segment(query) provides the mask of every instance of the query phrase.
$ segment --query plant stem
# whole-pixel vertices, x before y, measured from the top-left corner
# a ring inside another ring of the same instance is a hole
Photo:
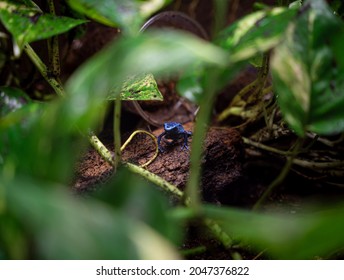
[[[280,155],[287,156],[292,154],[293,153],[289,151],[285,151],[274,148],[263,144],[259,142],[252,141],[251,139],[244,137],[242,137],[244,144],[245,144],[261,149],[266,151],[275,153]]]
[[[103,159],[111,165],[114,166],[114,161],[113,157],[111,153],[99,139],[93,134],[92,134],[88,137],[89,139],[89,141],[92,146],[99,154]]]
[[[120,129],[121,109],[121,101],[120,96],[118,96],[115,101],[114,112],[114,138],[115,156],[115,160],[114,164],[115,172],[121,161],[121,142]]]
[[[60,64],[59,47],[58,36],[54,36],[47,39],[48,51],[49,60],[49,64],[51,68],[51,72],[53,76],[57,79],[59,79],[60,73]],[[56,13],[55,11],[54,0],[48,0],[48,5],[50,14],[55,15]]]
[[[179,198],[181,199],[183,196],[183,192],[178,189],[177,187],[170,183],[165,180],[159,176],[139,166],[129,163],[125,163],[125,166],[131,171],[135,173],[140,175],[149,181],[155,184],[160,187],[164,190],[175,195]]]
[[[277,185],[281,184],[288,174],[293,163],[293,161],[295,157],[298,153],[303,142],[303,138],[298,138],[298,139],[293,150],[291,155],[287,157],[287,161],[285,165],[280,173],[275,179],[268,187],[260,198],[253,207],[254,211],[258,210],[264,202],[270,195]]]
[[[214,220],[207,218],[206,217],[203,221],[208,228],[216,238],[216,239],[220,241],[225,248],[229,248],[232,246],[233,242],[229,235],[225,232],[222,229]]]
[[[60,97],[65,96],[65,92],[60,82],[50,75],[46,66],[31,47],[29,44],[25,44],[24,49],[24,50],[31,60],[35,65],[41,74],[44,78],[50,85],[53,88],[57,95],[62,96]]]
[[[205,75],[205,83],[204,92],[200,102],[200,109],[197,118],[194,131],[190,160],[190,174],[186,188],[186,197],[190,197],[190,207],[196,214],[201,212],[201,199],[200,194],[201,160],[203,149],[203,144],[206,134],[208,124],[215,99],[218,86],[218,82],[220,75],[220,69],[210,67],[208,70],[208,75]],[[213,26],[213,35],[217,34],[224,24],[228,5],[228,1],[219,0],[215,1],[216,21]]]
[[[213,24],[212,29],[212,38],[215,38],[220,30],[225,26],[226,22],[226,18],[228,11],[228,6],[230,1],[218,0],[213,1],[213,2],[215,5],[215,15]]]
[[[154,156],[148,161],[145,163],[141,165],[141,167],[145,167],[147,166],[155,160],[158,155],[159,151],[158,150],[158,145],[156,137],[152,134],[146,131],[142,130],[138,130],[134,131],[122,146],[121,149],[121,151],[123,151],[133,138],[136,134],[141,133],[143,133],[147,135],[152,139],[154,143],[156,148]]]
[[[190,175],[187,184],[186,191],[187,197],[190,197],[190,206],[196,213],[200,211],[201,204],[200,191],[199,184],[200,186],[201,168],[201,158],[203,150],[203,142],[205,138],[207,129],[207,125],[212,111],[213,105],[215,99],[216,87],[216,83],[219,73],[218,69],[210,69],[209,74],[205,77],[206,81],[206,86],[205,90],[204,95],[200,103],[200,109],[197,118],[194,131],[192,145],[190,161]]]
[[[126,167],[133,172],[142,176],[148,180],[162,188],[164,190],[175,195],[180,199],[184,197],[184,193],[172,184],[163,179],[159,176],[152,173],[145,169],[136,165],[129,163],[125,163]],[[216,238],[218,240],[227,248],[231,247],[232,243],[232,240],[228,234],[222,230],[222,229],[216,222],[211,219],[207,218],[201,218],[205,225]],[[191,201],[188,198],[184,201],[186,206],[189,206]],[[192,212],[198,217],[199,217],[197,212]]]

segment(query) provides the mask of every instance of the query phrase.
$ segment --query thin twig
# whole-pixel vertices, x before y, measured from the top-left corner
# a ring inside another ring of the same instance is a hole
[[[114,137],[115,161],[114,168],[116,172],[117,168],[121,162],[121,136],[120,131],[121,111],[121,100],[119,96],[118,96],[115,101],[114,110]]]
[[[292,153],[293,152],[280,150],[279,149],[268,146],[263,144],[259,142],[252,141],[251,139],[244,137],[242,137],[244,143],[251,146],[261,149],[266,151],[275,153],[280,155],[287,156],[291,155]]]
[[[89,137],[89,141],[92,146],[104,160],[114,167],[115,164],[114,159],[112,154],[105,146],[94,134],[90,134]]]
[[[57,95],[62,96],[60,97],[65,96],[65,92],[60,82],[50,75],[48,70],[46,66],[31,47],[28,43],[24,45],[24,50],[31,60],[35,65],[41,74],[44,78],[50,85],[53,88]]]
[[[258,210],[265,201],[270,195],[275,188],[277,186],[282,183],[288,174],[290,170],[293,163],[293,161],[295,157],[298,153],[303,142],[303,138],[299,138],[296,143],[293,150],[291,155],[287,158],[287,161],[281,172],[275,179],[268,187],[260,198],[255,204],[253,207],[254,211]]]
[[[121,149],[122,152],[131,141],[135,135],[139,133],[143,133],[149,136],[153,141],[156,147],[154,156],[148,161],[144,164],[140,166],[143,167],[145,167],[152,163],[157,157],[159,152],[158,147],[158,145],[156,137],[152,134],[144,130],[138,130],[134,131],[122,146]]]
[[[53,76],[57,79],[59,79],[60,73],[60,63],[59,48],[58,35],[48,38],[47,42],[48,48],[49,64],[51,68],[51,72]],[[48,5],[50,14],[55,15],[56,13],[55,11],[54,0],[48,0]]]
[[[184,195],[182,191],[172,184],[168,182],[159,176],[143,168],[133,164],[127,162],[127,163],[124,164],[129,170],[135,173],[140,175],[146,179],[160,187],[164,190],[174,195],[175,195],[181,199]]]

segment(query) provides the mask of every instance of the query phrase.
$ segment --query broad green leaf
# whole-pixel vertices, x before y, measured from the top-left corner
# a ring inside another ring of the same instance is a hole
[[[27,6],[21,1],[16,2],[14,1],[0,1],[0,18],[3,24],[12,35],[19,49],[22,50],[23,46],[27,43],[48,38],[65,32],[75,27],[76,26],[86,22],[85,20],[69,18],[68,17],[56,16],[49,14],[43,14],[38,7],[32,4],[31,6]],[[24,1],[28,3],[32,1]]]
[[[4,155],[3,170],[6,170],[12,166],[14,169],[15,174],[24,174],[28,176],[32,176],[38,179],[56,182],[65,182],[70,181],[73,174],[73,168],[76,159],[83,147],[82,143],[86,142],[76,130],[72,131],[68,123],[61,123],[59,120],[59,108],[54,104],[47,104],[44,108],[35,106],[38,104],[31,104],[9,114],[4,118],[0,120],[0,153]]]
[[[228,54],[221,49],[196,37],[183,33],[175,31],[148,31],[135,37],[124,37],[117,40],[107,48],[96,55],[75,72],[68,81],[66,86],[69,97],[72,99],[71,103],[78,107],[73,110],[66,110],[64,116],[68,117],[66,114],[83,115],[87,118],[93,118],[92,113],[98,115],[98,111],[95,110],[86,116],[84,109],[88,107],[88,103],[97,104],[101,104],[114,86],[122,84],[128,77],[147,73],[151,73],[157,78],[171,74],[176,74],[180,73],[193,63],[198,62],[203,65],[213,65],[219,67],[225,67],[228,62]],[[80,117],[76,116],[72,119]]]
[[[160,9],[170,1],[164,0],[152,0],[148,1],[130,0],[115,0],[111,1],[103,0],[69,0],[68,2],[71,7],[77,11],[101,23],[109,26],[118,27],[128,31],[136,33],[145,19]]]
[[[127,101],[132,100],[155,100],[162,101],[163,97],[154,78],[153,74],[145,74],[147,75],[136,76],[128,79],[124,82],[121,90],[120,91],[120,96],[121,100]],[[115,87],[111,92],[107,99],[110,100],[115,100],[119,89]]]
[[[31,248],[33,256],[40,259],[175,259],[179,256],[169,242],[147,225],[129,217],[124,212],[114,209],[110,206],[92,198],[82,200],[74,196],[62,186],[55,186],[48,183],[44,184],[29,178],[17,179],[10,182],[3,180],[1,188],[5,187],[7,211],[21,223],[26,234],[34,239]]]
[[[343,24],[335,17],[322,0],[307,1],[303,11],[294,22],[289,25],[284,42],[275,49],[271,62],[273,81],[280,107],[285,119],[290,126],[298,135],[303,136],[308,129],[320,134],[329,134],[341,132],[344,128],[344,114],[342,108],[344,100],[344,72],[340,56],[334,47],[336,42],[337,34],[341,34],[344,30]]]
[[[174,244],[180,244],[181,240],[180,224],[170,217],[169,212],[170,210],[168,198],[162,191],[151,184],[142,177],[132,173],[127,169],[123,167],[116,172],[116,176],[102,187],[95,195],[96,198],[106,203],[112,207],[125,213],[126,217],[138,220],[148,225],[169,240]]]
[[[335,251],[344,246],[344,241],[342,237],[344,233],[344,226],[342,219],[344,213],[344,209],[341,204],[340,206],[332,206],[332,208],[321,210],[312,210],[311,212],[297,215],[287,215],[267,213],[256,213],[245,210],[207,206],[205,209],[206,216],[214,220],[228,233],[235,239],[249,244],[255,248],[260,250],[264,250],[274,258],[283,259],[313,259],[317,257],[326,257]]]
[[[296,14],[296,9],[274,8],[269,10],[259,11],[251,14],[236,22],[220,33],[215,42],[217,44],[231,53],[233,61],[241,61],[249,59],[269,50],[275,46],[280,42],[286,28],[290,21]]]
[[[203,87],[202,79],[203,79],[204,72],[198,73],[200,72],[194,71],[190,71],[185,75],[184,75],[179,79],[177,83],[177,87],[178,93],[188,99],[195,103],[199,102],[204,92]]]
[[[9,113],[18,109],[22,107],[26,104],[32,101],[30,99],[26,94],[26,93],[21,90],[16,88],[6,87],[0,87],[0,118],[3,117]]]

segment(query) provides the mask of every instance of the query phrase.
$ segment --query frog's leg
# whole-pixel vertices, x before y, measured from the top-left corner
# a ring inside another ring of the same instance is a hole
[[[159,150],[162,154],[164,151],[164,150],[161,146],[160,144],[163,136],[165,136],[166,132],[165,131],[159,135],[157,139],[158,147]]]
[[[181,150],[185,150],[184,149],[188,150],[188,137],[190,136],[187,132],[182,136],[184,136],[184,140],[183,144],[181,148]]]

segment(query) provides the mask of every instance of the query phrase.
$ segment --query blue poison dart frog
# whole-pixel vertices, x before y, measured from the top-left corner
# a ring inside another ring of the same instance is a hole
[[[186,131],[183,126],[179,123],[175,122],[166,122],[168,123],[164,123],[164,132],[158,136],[157,140],[158,144],[158,147],[160,152],[164,152],[164,150],[161,146],[160,143],[163,137],[166,139],[173,140],[170,142],[167,143],[169,144],[173,144],[178,140],[182,138],[183,140],[183,144],[181,150],[186,149],[188,149],[188,137],[192,136],[192,134],[190,131]]]

